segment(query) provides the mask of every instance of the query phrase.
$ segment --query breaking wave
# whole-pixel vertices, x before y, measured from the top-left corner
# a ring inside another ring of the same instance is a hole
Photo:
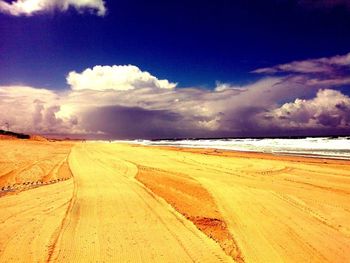
[[[209,148],[225,150],[242,151],[262,152],[266,153],[298,155],[328,157],[326,158],[350,159],[350,137],[345,137],[331,138],[327,137],[317,138],[309,137],[311,138],[293,139],[272,139],[268,138],[264,139],[200,139],[176,140],[162,140],[156,141],[142,140],[128,141],[130,142],[145,145],[166,146],[170,146],[194,148]]]

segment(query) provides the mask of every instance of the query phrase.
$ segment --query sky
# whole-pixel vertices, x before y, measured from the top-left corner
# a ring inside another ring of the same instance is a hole
[[[160,138],[302,136],[350,135],[350,0],[246,0],[188,1],[132,0],[0,0],[0,127],[20,132],[59,136],[110,139],[156,139]]]

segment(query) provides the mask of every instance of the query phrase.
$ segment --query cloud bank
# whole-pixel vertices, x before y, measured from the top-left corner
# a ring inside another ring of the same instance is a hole
[[[270,74],[251,84],[242,86],[236,86],[229,83],[219,83],[211,90],[194,87],[180,87],[171,81],[158,78],[150,73],[131,65],[97,66],[80,72],[73,71],[67,74],[68,90],[59,91],[19,86],[0,87],[0,126],[9,123],[12,130],[24,132],[95,138],[131,139],[140,138],[150,139],[161,138],[251,136],[329,135],[350,134],[350,98],[336,88],[350,85],[349,62],[349,55],[344,55],[289,63],[271,67],[269,71],[259,69],[255,72]],[[316,65],[321,64],[329,70],[318,70]],[[273,75],[277,72],[283,74]]]
[[[284,64],[277,65],[272,67],[262,68],[254,70],[253,73],[271,74],[285,72],[289,73],[318,74],[322,74],[331,75],[343,73],[349,73],[350,61],[350,52],[349,54],[336,56],[328,58],[324,58],[312,59],[301,61],[296,61]]]
[[[106,13],[106,9],[105,4],[103,0],[18,0],[11,3],[5,2],[7,1],[0,0],[0,12],[15,16],[29,16],[34,15],[40,13],[52,12],[53,10],[66,11],[71,7],[75,9],[81,13],[85,11],[89,11],[95,13],[99,16],[104,16]]]

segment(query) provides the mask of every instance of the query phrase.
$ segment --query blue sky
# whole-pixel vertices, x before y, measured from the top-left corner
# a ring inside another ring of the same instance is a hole
[[[348,53],[350,44],[350,13],[348,9],[341,6],[330,8],[310,8],[295,1],[225,1],[221,0],[209,3],[202,1],[155,1],[124,0],[119,1],[106,1],[107,12],[106,16],[97,16],[87,13],[79,14],[73,8],[63,13],[56,10],[27,17],[10,16],[5,14],[0,15],[0,33],[2,40],[0,46],[0,84],[20,83],[55,88],[65,88],[65,75],[71,70],[80,70],[97,65],[132,64],[150,72],[157,76],[179,82],[181,86],[198,86],[214,87],[215,81],[239,83],[245,83],[256,79],[256,75],[248,73],[254,69],[304,59],[330,56]]]
[[[8,88],[22,86],[30,87],[35,89],[44,88],[57,94],[75,88],[67,80],[68,73],[73,72],[82,73],[88,68],[92,69],[96,66],[134,65],[142,72],[148,72],[159,80],[166,80],[170,83],[176,83],[176,90],[193,88],[200,92],[204,89],[212,92],[210,96],[214,96],[219,85],[224,86],[236,95],[233,90],[246,90],[250,87],[255,90],[257,85],[266,78],[279,78],[288,84],[289,89],[296,90],[274,98],[275,109],[263,109],[271,112],[296,99],[315,99],[320,89],[336,90],[342,96],[349,96],[348,82],[338,83],[349,76],[349,66],[347,61],[333,63],[332,57],[346,56],[350,50],[350,6],[348,1],[315,1],[299,0],[234,1],[230,0],[206,1],[154,1],[127,0],[114,1],[90,0],[88,5],[82,5],[80,0],[65,0],[58,4],[54,1],[41,0],[41,5],[31,9],[18,5],[18,1],[0,1],[0,85]],[[223,128],[222,123],[208,130],[197,127],[190,127],[185,131],[170,132],[168,136],[230,136],[245,134],[231,125]],[[315,62],[312,66],[317,67],[319,58],[331,59],[325,72],[302,72],[293,69],[258,72],[252,72],[259,69],[275,67],[279,65],[288,65],[296,61],[303,63]],[[320,126],[310,126],[294,125],[292,129],[285,129],[281,125],[277,125],[274,134],[291,134],[298,126],[301,134],[320,134]],[[161,107],[153,101],[149,101],[149,108],[142,108],[140,102],[123,105],[132,108],[139,107],[148,111],[165,111],[169,113],[180,114],[180,119],[186,119],[186,113],[170,108]],[[222,115],[233,116],[239,112],[232,109],[215,111],[220,106],[210,106],[211,120],[207,120],[208,116],[202,116],[208,123]],[[334,126],[322,128],[323,133],[345,132],[346,120],[341,119],[342,128]],[[301,80],[310,83],[312,79],[328,80],[329,86],[314,81],[311,88],[298,88]],[[93,129],[91,123],[89,130],[81,127],[81,132],[106,134],[104,130]],[[58,105],[59,109],[54,114],[57,119],[67,114],[60,110],[65,105]],[[120,107],[124,102],[117,101],[97,106],[102,107],[114,105]],[[256,98],[252,95],[250,112],[254,111]],[[167,138],[167,129],[163,128],[162,136]],[[43,129],[38,131],[52,133],[56,132]],[[119,127],[116,123],[108,132]],[[211,104],[207,100],[196,103]],[[78,114],[76,118],[82,121],[83,117]],[[195,100],[192,96],[187,95],[188,100]],[[262,135],[270,135],[266,130]],[[196,99],[205,96],[201,93]],[[30,4],[31,0],[22,0]],[[117,68],[115,74],[121,73]],[[237,120],[229,118],[233,123]]]

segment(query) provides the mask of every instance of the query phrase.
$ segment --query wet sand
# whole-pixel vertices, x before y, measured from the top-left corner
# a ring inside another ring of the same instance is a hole
[[[0,205],[0,262],[235,262],[350,262],[350,162],[342,161],[249,153],[238,153],[199,149],[182,149],[167,147],[147,147],[134,145],[102,143],[84,143],[0,141],[1,186]],[[9,191],[8,185],[38,182],[31,187]]]

